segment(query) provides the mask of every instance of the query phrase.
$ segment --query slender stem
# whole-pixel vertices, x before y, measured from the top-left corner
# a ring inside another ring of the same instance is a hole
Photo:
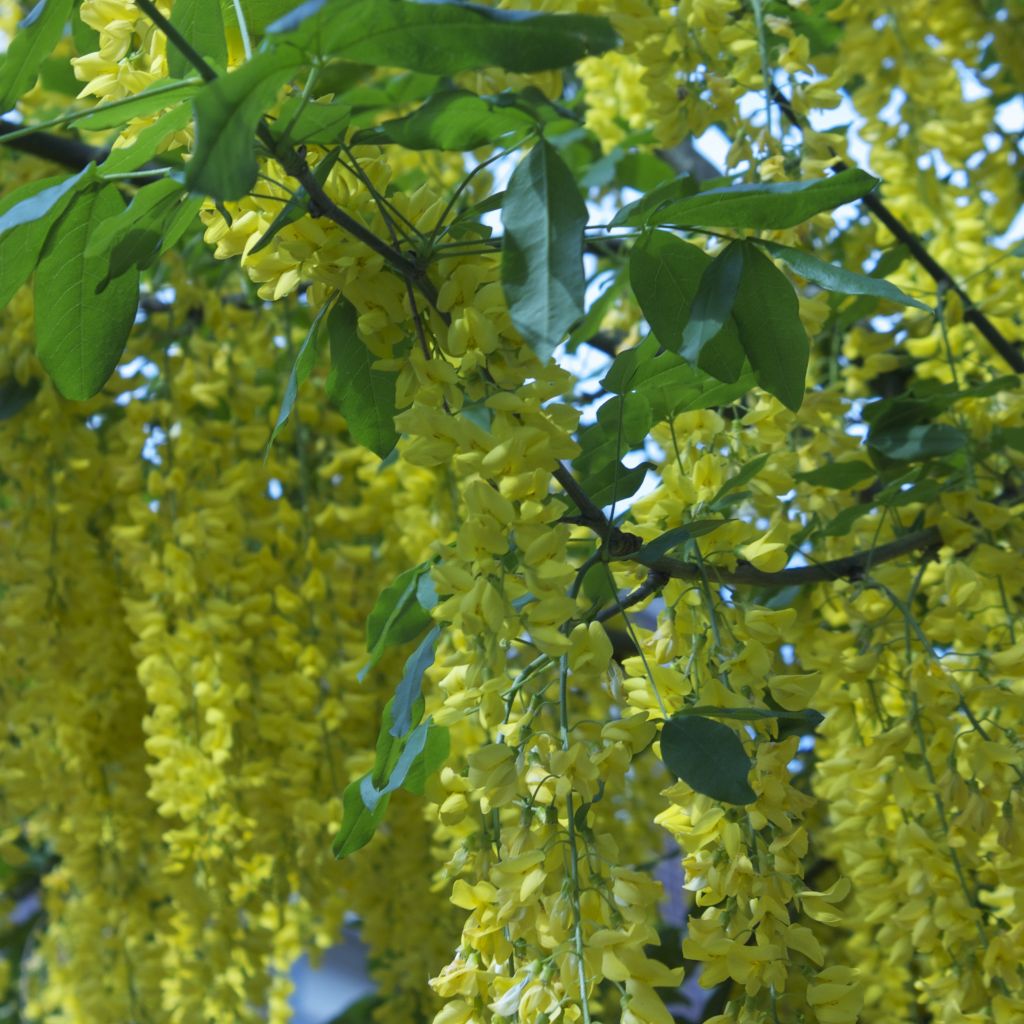
[[[772,133],[772,103],[773,81],[771,70],[767,36],[761,0],[751,0],[758,39],[758,47],[764,87],[766,126],[769,137]]]
[[[567,831],[570,854],[570,876],[572,888],[572,908],[574,941],[580,990],[580,1007],[584,1024],[590,1024],[590,1014],[587,993],[587,982],[584,958],[584,941],[580,903],[581,886],[580,882],[579,859],[575,827],[575,810],[571,788],[566,795]],[[568,706],[568,655],[562,655],[560,659],[559,681],[560,727],[561,746],[565,752],[570,749],[570,736]]]

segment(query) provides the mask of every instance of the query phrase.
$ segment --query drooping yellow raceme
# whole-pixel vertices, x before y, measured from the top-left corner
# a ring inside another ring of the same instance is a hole
[[[654,429],[657,487],[632,505],[630,530],[647,542],[691,519],[725,520],[698,540],[704,578],[669,581],[658,598],[600,624],[576,578],[594,545],[551,473],[578,453],[572,375],[538,360],[511,326],[497,253],[445,255],[429,267],[435,302],[327,218],[303,216],[254,251],[296,183],[266,160],[258,194],[203,213],[206,243],[219,260],[237,260],[263,305],[232,271],[219,293],[171,264],[132,339],[129,368],[86,406],[59,400],[31,353],[27,290],[8,308],[0,377],[41,389],[19,415],[3,424],[2,519],[14,542],[0,549],[0,641],[7,656],[1,698],[7,730],[0,767],[6,841],[48,853],[41,894],[48,920],[22,969],[29,1019],[286,1022],[293,960],[333,944],[347,912],[358,914],[383,999],[376,1018],[446,1024],[618,1020],[625,1024],[672,1024],[661,993],[679,986],[681,972],[655,957],[662,889],[648,868],[666,855],[682,861],[689,914],[683,949],[705,987],[730,986],[718,1023],[793,1020],[831,1024],[916,1020],[1010,1023],[1023,1015],[1021,926],[1020,537],[1010,485],[1021,459],[1011,451],[977,464],[970,489],[883,503],[800,476],[824,465],[864,460],[846,419],[879,375],[907,368],[940,381],[975,382],[989,359],[955,299],[943,300],[939,318],[910,310],[897,340],[869,321],[842,337],[843,380],[828,378],[829,354],[816,354],[799,414],[754,391],[738,415],[686,411]],[[986,309],[1009,334],[1016,256],[992,266],[986,239],[1008,223],[1011,174],[1011,146],[986,147],[982,105],[938,111],[989,30],[1004,48],[1016,29],[950,3],[838,4],[844,27],[836,51],[814,52],[797,19],[773,4],[764,22],[796,113],[829,106],[849,83],[886,199],[960,279],[978,281]],[[754,5],[722,0],[675,4],[619,0],[548,6],[610,15],[624,49],[578,65],[591,128],[606,152],[649,127],[645,145],[669,146],[716,123],[730,140],[729,170],[751,163],[764,181],[819,175],[842,141],[807,130],[799,146],[737,100],[765,89],[763,41]],[[340,865],[329,854],[345,786],[371,768],[380,714],[403,667],[392,652],[360,684],[366,619],[377,593],[402,570],[430,559],[442,637],[424,684],[427,714],[450,731],[451,755],[421,800],[398,794],[378,839]],[[353,442],[315,373],[265,463],[262,457],[286,373],[312,313],[338,294],[356,306],[359,336],[381,368],[397,372],[398,458],[382,463]],[[437,228],[461,163],[357,146],[326,177],[326,195],[382,238],[402,221],[427,234]],[[670,778],[654,755],[660,722],[690,705],[754,714],[728,721],[752,758],[753,804],[724,804]],[[893,562],[785,597],[716,586],[715,575],[743,564],[778,573],[808,532],[861,504],[863,513],[814,543],[818,562],[884,543],[919,521],[940,530],[935,558]],[[100,50],[75,61],[84,95],[113,101],[165,77],[165,42],[127,1],[83,0],[82,19],[99,32]],[[1022,403],[1011,390],[958,402],[956,424],[975,440],[1024,423]],[[892,242],[883,231],[858,223],[842,239],[852,266]],[[642,565],[598,562],[606,584],[625,592],[645,580]],[[767,455],[726,513],[710,507],[741,466]],[[908,260],[892,276],[901,287],[935,300],[935,284]],[[939,184],[930,146],[971,172],[968,186]],[[829,216],[771,237],[791,245],[821,240],[832,226]],[[815,334],[833,315],[826,297],[804,293],[800,312]],[[811,750],[782,714],[824,713]],[[896,84],[905,91],[906,133],[880,115]],[[623,299],[608,319],[635,340],[638,311]],[[494,91],[525,79],[483,72],[469,83]],[[549,97],[562,94],[561,75],[532,79]],[[423,172],[416,190],[390,187],[409,171]],[[149,119],[129,124],[118,143],[130,143]]]

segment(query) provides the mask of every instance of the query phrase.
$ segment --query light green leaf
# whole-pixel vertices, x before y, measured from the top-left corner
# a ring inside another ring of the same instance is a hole
[[[755,477],[768,461],[769,454],[765,453],[754,458],[744,465],[740,470],[724,483],[708,504],[708,507],[713,509],[725,507],[728,503],[726,499]]]
[[[319,327],[330,306],[330,302],[326,302],[317,312],[293,363],[286,386],[277,420],[267,443],[264,458],[268,456],[275,439],[290,415],[297,397],[298,390],[306,380],[316,362],[319,345]]]
[[[167,138],[185,128],[192,121],[192,105],[184,104],[172,109],[162,115],[153,123],[142,130],[131,145],[112,150],[109,156],[102,162],[101,169],[104,174],[124,173],[138,169],[150,161]]]
[[[106,260],[85,256],[91,238],[108,219],[117,216],[126,206],[116,186],[110,183],[99,190],[79,193],[47,238],[35,277],[36,345],[39,358],[63,397],[82,400],[98,392],[113,371],[122,352],[137,312],[139,287],[138,272],[133,268],[111,281],[101,296],[96,291],[106,276]]]
[[[753,765],[736,733],[728,726],[700,716],[681,715],[670,718],[663,726],[660,738],[661,759],[672,775],[686,783],[697,792],[722,802],[744,805],[754,802],[757,798],[748,781],[748,775]]]
[[[796,273],[824,289],[849,295],[861,295],[872,296],[899,304],[912,306],[928,312],[934,312],[928,305],[906,294],[887,281],[850,271],[830,263],[823,262],[810,254],[794,248],[762,240],[755,240],[757,245],[788,266]]]
[[[522,137],[535,126],[528,114],[509,106],[500,106],[469,92],[459,90],[434,95],[421,107],[405,117],[387,121],[378,126],[358,132],[352,140],[353,144],[397,144],[407,149],[418,150],[436,149],[454,151],[472,150],[485,146],[508,145],[512,136]]]
[[[356,780],[346,787],[343,797],[343,819],[341,827],[332,844],[332,851],[335,857],[340,860],[350,855],[367,844],[373,836],[378,825],[383,819],[391,795],[384,795],[371,810],[366,807],[361,792],[362,780]]]
[[[412,764],[403,784],[403,788],[415,795],[423,795],[427,779],[444,766],[450,751],[450,737],[448,728],[429,724],[425,743],[422,751]]]
[[[630,282],[643,313],[662,347],[677,353],[682,346],[684,329],[689,322],[701,279],[712,260],[699,248],[665,231],[652,231],[631,249],[629,260]],[[735,323],[730,317],[714,337],[700,348],[697,366],[717,379],[729,383],[737,381],[743,369],[744,357]]]
[[[658,211],[651,219],[655,223],[685,226],[710,226],[756,229],[781,229],[795,226],[822,212],[861,198],[877,187],[879,181],[860,170],[848,169],[827,178],[798,182],[778,182],[758,184],[744,184],[712,189],[669,204]]]
[[[434,663],[435,651],[440,632],[436,625],[426,635],[406,661],[402,676],[393,698],[391,736],[399,737],[408,732],[412,725],[413,708],[421,698],[423,674]]]
[[[347,301],[339,300],[328,315],[327,326],[331,358],[331,368],[327,381],[327,394],[345,417],[349,432],[354,440],[384,459],[391,451],[399,439],[394,427],[396,374],[373,369],[375,358],[358,335],[356,309]]]
[[[73,0],[39,0],[32,10],[22,19],[0,63],[0,112],[12,109],[20,98],[33,86],[44,62],[59,41],[72,11]]]
[[[28,183],[4,197],[0,205],[0,310],[6,306],[15,293],[34,271],[48,234],[54,223],[71,201],[76,189],[88,185],[92,180],[95,168],[91,164],[86,170],[72,177],[51,177]]]
[[[210,60],[219,68],[226,67],[228,57],[223,18],[219,3],[214,0],[175,0],[171,13],[171,22],[201,56]],[[167,62],[170,75],[177,78],[186,77],[192,70],[192,64],[174,45],[167,44]]]
[[[145,116],[169,107],[174,107],[193,97],[201,89],[201,83],[175,82],[169,89],[167,81],[161,81],[159,85],[152,87],[137,94],[126,101],[119,101],[115,104],[99,106],[76,122],[79,128],[98,131],[124,127],[128,121],[136,117]]]
[[[292,77],[302,60],[299,54],[287,46],[278,50],[259,54],[236,70],[204,85],[194,98],[196,133],[194,152],[186,170],[186,187],[220,200],[237,200],[247,194],[256,181],[258,170],[254,149],[256,127],[262,114],[273,102],[282,86]]]
[[[809,340],[799,316],[799,303],[793,287],[782,272],[750,242],[744,242],[744,268],[733,313],[739,328],[740,340],[760,385],[778,398],[791,410],[797,411],[802,403],[809,355]]]
[[[502,211],[503,235],[502,282],[513,324],[542,362],[547,361],[570,327],[582,315],[585,286],[582,260],[587,211],[570,170],[549,142],[540,141],[512,172]]]
[[[381,592],[367,620],[366,631],[367,650],[370,654],[370,661],[359,673],[358,677],[361,682],[367,673],[376,663],[386,648],[408,642],[420,635],[431,623],[431,616],[418,599],[420,578],[429,571],[431,563],[425,562],[402,573]]]

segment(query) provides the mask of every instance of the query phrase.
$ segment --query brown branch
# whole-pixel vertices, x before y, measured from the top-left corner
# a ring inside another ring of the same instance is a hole
[[[638,560],[636,555],[642,544],[639,538],[614,526],[600,508],[595,505],[566,466],[560,462],[552,474],[578,508],[580,514],[565,519],[590,529],[603,540],[609,561],[633,561],[646,566],[650,571],[646,582],[619,602],[635,604],[664,586],[664,581],[656,585],[655,580],[677,579],[691,581],[702,580],[702,570],[713,575],[716,583],[725,586],[755,586],[774,588],[862,578],[871,568],[915,551],[925,551],[939,547],[943,540],[936,526],[910,532],[887,543],[856,554],[825,562],[772,572],[760,570],[744,561],[731,570],[705,563],[701,565],[664,556],[652,561]],[[609,614],[617,614],[618,605]]]
[[[861,199],[868,209],[908,250],[921,267],[931,276],[941,290],[951,291],[959,297],[964,306],[963,319],[974,325],[990,344],[1016,373],[1024,373],[1024,357],[975,304],[949,272],[929,254],[921,239],[896,216],[877,195],[869,194]],[[805,128],[789,101],[777,88],[772,88],[773,98],[788,121],[802,133]],[[829,147],[830,154],[838,159],[832,166],[837,173],[850,168],[849,164],[839,158],[834,148]]]

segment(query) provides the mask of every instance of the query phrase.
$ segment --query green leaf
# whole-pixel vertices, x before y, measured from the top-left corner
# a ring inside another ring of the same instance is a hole
[[[681,709],[674,714],[682,717],[693,716],[717,718],[740,721],[781,720],[805,722],[810,727],[815,727],[824,721],[824,716],[819,712],[809,709],[797,711],[789,711],[781,709],[759,708],[719,708],[708,706],[690,706]]]
[[[660,738],[662,761],[673,776],[683,781],[697,792],[723,802],[742,805],[754,802],[757,798],[747,779],[752,763],[736,733],[728,726],[701,716],[681,715],[670,718],[663,726]]]
[[[848,169],[827,178],[808,181],[734,185],[722,188],[715,188],[669,204],[658,211],[652,219],[655,223],[685,226],[710,226],[755,229],[781,229],[796,226],[817,214],[863,197],[877,187],[878,180],[858,169]]]
[[[907,295],[895,286],[884,280],[854,272],[822,261],[810,254],[794,248],[762,240],[755,240],[757,245],[788,266],[795,272],[823,289],[844,294],[872,296],[899,304],[912,306],[928,312],[934,312],[928,305]]]
[[[277,116],[276,124],[285,128],[283,139],[290,144],[313,144],[334,146],[344,141],[346,128],[351,120],[351,107],[340,102],[322,103],[308,102],[303,104],[301,97],[292,97],[282,103]]]
[[[677,353],[683,345],[683,332],[689,321],[702,277],[712,260],[699,248],[667,232],[653,230],[632,248],[629,257],[630,282],[644,316],[662,346]],[[738,380],[743,368],[744,356],[734,319],[729,319],[710,341],[700,348],[697,366],[717,379],[730,383]]]
[[[847,461],[845,462],[835,462],[804,473],[795,473],[795,479],[808,483],[814,486],[820,486],[841,489],[849,489],[866,480],[876,476],[876,470],[866,463],[859,461]]]
[[[609,392],[620,393],[635,390],[646,397],[651,406],[653,419],[657,422],[681,412],[728,405],[750,390],[756,382],[748,368],[735,383],[723,383],[696,367],[692,366],[673,353],[661,349],[655,337],[651,334],[640,345],[619,354],[601,383]]]
[[[512,136],[521,137],[534,128],[534,121],[528,115],[510,106],[501,106],[468,92],[460,90],[435,94],[422,106],[405,117],[387,121],[378,126],[356,133],[351,144],[397,144],[407,149],[418,150],[436,149],[454,151],[472,150],[485,146],[508,145]]]
[[[645,225],[662,209],[674,202],[698,194],[699,183],[690,175],[684,174],[669,181],[662,183],[651,189],[642,197],[621,207],[610,222],[612,226],[631,226],[640,227]]]
[[[331,1019],[327,1024],[373,1024],[375,1017],[374,1012],[378,1006],[382,1005],[382,998],[375,994],[371,994],[360,999],[348,1007],[337,1016]]]
[[[706,266],[699,283],[688,322],[683,332],[680,354],[689,362],[699,366],[703,351],[722,330],[729,324],[744,264],[743,248],[740,243],[732,242]]]
[[[125,101],[118,101],[116,105],[99,106],[87,115],[76,122],[79,128],[98,131],[124,127],[129,120],[136,117],[145,116],[169,107],[175,107],[196,95],[202,86],[198,83],[175,83],[173,88],[168,88],[169,83],[162,79],[160,84],[143,91]]]
[[[184,37],[201,56],[210,60],[219,68],[226,67],[228,57],[223,18],[219,3],[214,0],[175,0],[171,13],[171,24],[179,30]],[[172,43],[167,44],[167,61],[169,74],[173,77],[185,77],[193,71],[190,61]]]
[[[367,648],[371,655],[370,662],[359,674],[360,682],[379,659],[385,648],[408,642],[415,638],[432,623],[430,615],[418,599],[419,578],[428,572],[431,563],[425,562],[402,573],[380,593],[367,621]]]
[[[87,259],[105,261],[108,267],[107,277],[117,277],[131,267],[142,268],[158,255],[162,243],[165,223],[173,217],[185,193],[179,181],[167,178],[149,183],[138,190],[127,209],[98,226],[89,241],[85,255]]]
[[[47,237],[54,223],[71,201],[77,189],[92,182],[95,166],[90,166],[73,177],[51,177],[28,183],[6,196],[0,204],[0,310],[6,306],[15,293],[34,271]]]
[[[162,115],[153,123],[142,130],[131,145],[113,150],[102,163],[101,169],[104,174],[123,173],[138,169],[150,161],[167,138],[185,128],[192,120],[192,106],[183,104],[172,109]]]
[[[646,544],[632,556],[633,560],[649,565],[663,556],[672,549],[693,539],[712,532],[732,520],[728,519],[708,519],[704,520],[695,520],[682,526],[671,529]]]
[[[753,368],[759,384],[792,410],[797,411],[802,404],[809,354],[809,340],[799,316],[799,303],[793,287],[785,276],[750,242],[743,243],[745,263],[733,314],[739,327],[740,341]]]
[[[343,819],[341,827],[332,844],[332,851],[335,857],[340,860],[350,855],[367,844],[373,836],[378,825],[383,819],[391,795],[384,795],[371,810],[365,806],[361,792],[362,780],[356,780],[346,787],[343,797]]]
[[[353,439],[382,458],[386,457],[397,443],[398,435],[394,427],[396,374],[372,369],[375,358],[360,338],[357,329],[357,314],[355,308],[345,300],[339,300],[328,315],[327,326],[331,358],[331,368],[326,384],[328,395],[344,416]]]
[[[270,25],[296,8],[296,0],[240,0],[243,13],[250,34],[259,35],[267,31]],[[220,0],[220,5],[225,25],[237,27],[237,15],[235,9],[236,0]]]
[[[765,453],[754,458],[747,463],[721,487],[708,504],[708,507],[713,509],[727,507],[731,502],[726,500],[729,496],[754,478],[768,461],[769,453]]]
[[[317,312],[295,359],[290,372],[283,397],[279,414],[266,446],[265,459],[269,454],[271,446],[293,410],[299,389],[308,377],[317,360],[319,341],[319,327],[330,306],[330,302],[326,302]]]
[[[133,324],[138,306],[139,282],[137,270],[133,268],[111,281],[101,296],[96,291],[107,275],[106,260],[85,255],[92,237],[108,219],[117,216],[126,206],[116,185],[109,184],[98,190],[79,193],[47,238],[35,277],[36,343],[38,356],[63,397],[80,401],[98,392],[115,368]]]
[[[848,534],[857,520],[872,511],[872,504],[859,504],[842,510],[822,529],[817,534],[824,537],[833,536],[844,536]]]
[[[273,102],[282,86],[290,80],[303,58],[296,52],[286,47],[281,49],[259,54],[236,70],[204,85],[194,98],[196,133],[194,150],[186,170],[186,185],[190,189],[221,200],[237,200],[247,194],[256,181],[258,170],[254,149],[255,131],[261,115]]]
[[[40,389],[40,381],[32,380],[23,385],[13,378],[9,378],[0,382],[0,421],[13,417],[30,404]]]
[[[73,0],[38,0],[35,6],[20,22],[0,63],[0,112],[11,110],[20,98],[34,85],[44,61],[54,49],[61,37],[72,10]]]
[[[443,766],[447,760],[450,750],[450,736],[447,728],[430,724],[427,731],[426,740],[422,751],[412,764],[403,784],[403,788],[415,795],[423,795],[427,780]]]
[[[962,430],[946,424],[930,423],[910,426],[893,426],[883,430],[872,429],[867,438],[867,445],[890,459],[901,461],[913,461],[952,454],[967,445],[968,437]]]
[[[412,715],[414,706],[421,698],[423,674],[434,663],[435,651],[440,632],[439,627],[435,626],[426,635],[406,661],[402,676],[393,699],[391,735],[397,737],[403,736],[412,727]]]
[[[439,75],[492,67],[519,72],[534,72],[570,66],[582,58],[615,48],[617,37],[606,19],[582,15],[561,15],[501,10],[465,3],[418,3],[405,0],[337,0],[325,3],[310,3],[268,28],[271,33],[281,32],[293,44],[349,61],[376,66],[399,67]]]
[[[573,323],[582,315],[585,284],[583,269],[583,232],[587,222],[587,211],[571,172],[551,144],[541,140],[512,172],[502,211],[504,234],[502,258],[502,282],[513,324],[543,363],[547,361]]]
[[[605,508],[632,497],[642,485],[648,470],[655,467],[647,461],[630,469],[617,462],[606,466],[592,476],[584,479],[580,484],[598,507]]]

